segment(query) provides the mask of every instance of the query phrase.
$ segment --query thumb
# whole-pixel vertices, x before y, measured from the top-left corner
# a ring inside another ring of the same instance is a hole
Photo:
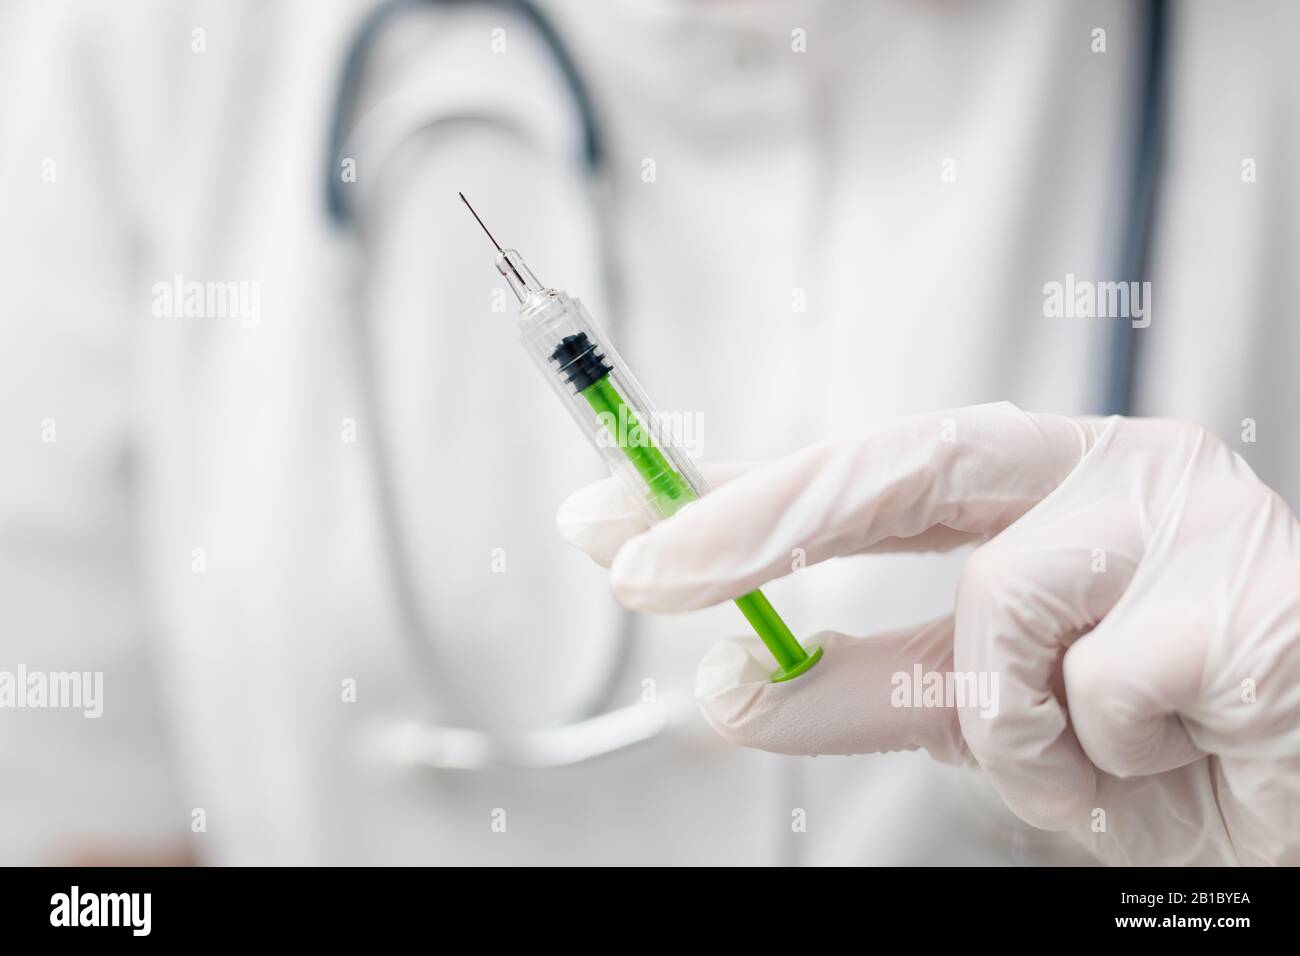
[[[899,693],[901,677],[911,680],[918,666],[923,673],[949,673],[952,669],[953,619],[948,617],[926,624],[868,638],[855,638],[827,631],[812,639],[824,648],[822,662],[795,681],[771,683],[769,658],[757,638],[742,638],[716,644],[701,661],[697,674],[696,696],[706,721],[726,740],[744,746],[787,755],[854,754],[924,749],[937,759],[950,763],[971,761],[961,735],[957,708],[944,706],[917,706],[917,695]]]

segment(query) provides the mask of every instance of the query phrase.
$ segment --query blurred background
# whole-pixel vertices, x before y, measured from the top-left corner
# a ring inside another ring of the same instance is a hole
[[[703,724],[691,701],[695,662],[713,641],[745,629],[731,606],[668,619],[626,615],[610,597],[604,573],[554,532],[555,505],[602,468],[513,340],[513,303],[456,191],[464,190],[504,245],[519,247],[544,281],[582,296],[663,410],[692,416],[703,459],[761,459],[912,412],[1004,399],[1039,412],[1126,412],[1191,419],[1218,433],[1293,505],[1300,503],[1300,327],[1289,285],[1300,248],[1300,61],[1295,50],[1300,8],[1283,2],[633,0],[516,2],[327,0],[11,0],[0,5],[0,442],[0,673],[102,675],[102,716],[74,707],[0,706],[0,862],[388,863],[1041,864],[1081,860],[1068,839],[1019,824],[974,773],[934,764],[922,753],[799,759],[729,748]],[[947,612],[963,553],[832,561],[767,589],[797,632],[873,633]],[[1150,281],[1148,327],[1115,316],[1049,315],[1044,286],[1068,281]]]

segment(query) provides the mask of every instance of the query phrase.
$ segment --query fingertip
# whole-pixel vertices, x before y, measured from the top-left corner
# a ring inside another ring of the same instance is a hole
[[[1084,779],[1083,775],[1072,784],[1066,782],[1059,791],[1039,788],[1012,798],[1003,793],[1004,802],[1021,819],[1032,826],[1047,831],[1063,831],[1088,822],[1096,805],[1096,790],[1095,773],[1090,770]]]
[[[556,512],[556,528],[567,543],[585,552],[601,567],[610,567],[623,544],[648,528],[645,518],[617,480],[610,478],[579,489],[561,503]]]
[[[992,759],[973,742],[969,722],[963,718],[962,726],[966,739],[980,766],[1011,812],[1028,824],[1042,830],[1062,831],[1087,822],[1096,806],[1097,794],[1096,770],[1077,747],[1058,744],[1041,753],[1019,757]]]
[[[957,713],[961,733],[969,750],[1010,811],[1031,826],[1048,831],[1065,830],[1087,821],[1096,804],[1097,771],[1082,749],[1066,715],[1051,693],[1038,700],[1023,699],[1013,684],[1002,693],[994,690],[994,707],[958,706]],[[994,687],[1008,683],[1000,680]]]
[[[697,609],[713,602],[698,601],[698,589],[689,583],[682,583],[673,562],[664,557],[665,549],[656,543],[663,534],[664,525],[660,525],[645,534],[631,538],[619,549],[610,566],[610,585],[618,601],[629,609],[649,613],[668,613]]]

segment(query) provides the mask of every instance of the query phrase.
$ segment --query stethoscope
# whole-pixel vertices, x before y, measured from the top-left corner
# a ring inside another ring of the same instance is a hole
[[[624,613],[617,648],[606,671],[573,720],[556,727],[514,734],[417,722],[391,729],[381,741],[388,755],[404,764],[438,769],[547,768],[583,762],[653,738],[685,714],[684,701],[611,707],[611,699],[627,674],[634,636],[633,616]],[[356,220],[345,183],[337,171],[354,124],[356,103],[369,52],[391,22],[405,10],[429,5],[478,4],[499,7],[530,25],[549,51],[573,100],[581,125],[579,156],[594,186],[603,178],[606,157],[603,136],[590,95],[574,60],[549,19],[529,0],[382,0],[357,27],[343,64],[329,136],[325,199],[330,219],[342,230],[353,230]],[[1141,67],[1132,167],[1125,195],[1127,214],[1117,240],[1116,280],[1135,280],[1146,274],[1155,218],[1162,135],[1166,112],[1168,0],[1147,0],[1141,11],[1147,41]],[[440,697],[461,713],[473,713],[473,707],[439,668],[431,642],[423,638],[429,632],[396,503],[387,442],[382,430],[373,360],[374,351],[365,315],[354,314],[362,402],[374,427],[367,445],[376,493],[376,509],[397,611],[405,635]],[[1140,340],[1128,322],[1116,322],[1102,359],[1102,392],[1095,405],[1105,414],[1129,414],[1133,406]]]

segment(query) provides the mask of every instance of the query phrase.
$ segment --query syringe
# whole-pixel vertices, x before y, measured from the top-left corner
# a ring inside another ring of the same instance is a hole
[[[520,302],[518,329],[520,341],[613,472],[618,476],[651,523],[667,518],[709,491],[708,486],[685,454],[657,424],[661,420],[626,365],[580,302],[564,292],[542,286],[515,249],[503,249],[461,192],[460,197],[497,250],[496,267]],[[817,645],[806,651],[760,590],[751,591],[734,601],[779,664],[771,681],[787,681],[804,673],[820,659],[823,650]]]

